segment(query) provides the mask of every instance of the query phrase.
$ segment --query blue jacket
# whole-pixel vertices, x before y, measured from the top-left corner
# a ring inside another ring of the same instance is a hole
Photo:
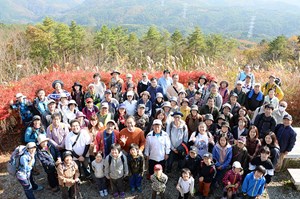
[[[36,129],[32,127],[27,127],[27,128],[24,135],[24,139],[25,143],[32,142],[38,143],[37,142],[37,138],[39,134],[43,134],[46,135],[46,133],[44,129],[42,128]]]
[[[266,182],[265,177],[260,177],[262,178],[256,179],[254,177],[254,172],[256,171],[253,171],[246,176],[242,185],[242,192],[247,194],[248,196],[255,197],[259,195],[262,195],[264,188]]]
[[[292,150],[294,146],[296,141],[296,137],[297,135],[294,129],[290,126],[285,127],[283,124],[278,124],[275,129],[275,133],[277,137],[280,148],[280,152],[282,153],[287,151],[288,152],[292,151]]]
[[[28,179],[31,173],[32,168],[35,163],[35,159],[33,159],[31,165],[29,165],[30,159],[31,161],[31,156],[29,152],[26,149],[24,153],[24,154],[20,156],[20,161],[17,173],[16,172],[16,177],[21,180],[23,180]]]
[[[156,93],[160,93],[163,94],[163,90],[161,86],[157,85],[157,87],[155,88],[151,86],[148,87],[147,90],[150,94],[151,98],[150,99],[152,103],[154,103],[156,99]]]
[[[30,122],[32,119],[33,115],[31,111],[32,107],[32,105],[30,101],[29,102],[26,98],[22,101],[17,101],[15,104],[11,105],[11,108],[15,110],[18,109],[19,109],[22,121],[25,122]]]
[[[219,144],[216,144],[214,147],[212,152],[213,158],[216,162],[215,166],[217,167],[222,166],[222,170],[227,168],[229,165],[231,161],[232,157],[232,149],[231,145],[227,145],[226,155],[223,163],[218,162],[220,161],[220,151]]]

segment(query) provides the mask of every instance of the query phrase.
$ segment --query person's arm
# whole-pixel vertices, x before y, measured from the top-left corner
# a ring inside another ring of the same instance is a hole
[[[148,136],[146,137],[145,148],[144,153],[146,157],[148,157],[150,152],[150,138]]]
[[[144,133],[142,130],[140,133],[140,140],[139,138],[140,142],[139,144],[140,148],[139,149],[141,152],[144,151],[146,140],[144,134]]]
[[[84,151],[82,155],[84,157],[86,157],[86,155],[89,150],[90,144],[86,144],[88,145],[85,145],[85,147]]]
[[[109,155],[105,158],[104,167],[104,173],[107,179],[110,179],[109,173],[110,173],[109,156],[111,155]]]
[[[264,177],[263,178],[263,182],[259,188],[258,192],[258,196],[259,198],[261,194],[262,195],[264,190],[266,181]]]
[[[32,127],[27,127],[24,135],[24,139],[25,143],[31,142],[35,142],[35,141],[31,139],[31,135],[33,132]]]
[[[183,124],[186,126],[182,129],[184,129],[184,133],[183,131],[184,135],[183,140],[186,144],[188,141],[188,128],[186,124]]]
[[[282,90],[279,86],[276,86],[276,93],[277,95],[276,96],[280,102],[283,98],[284,96],[284,94]]]
[[[243,193],[247,193],[249,184],[250,174],[248,174],[245,178],[242,185],[242,191]]]
[[[289,140],[289,142],[288,146],[286,150],[286,152],[291,152],[295,145],[296,141],[296,137],[297,135],[293,129],[291,127],[290,132],[291,130],[293,134],[291,136]]]
[[[124,165],[123,163],[124,169],[124,177],[127,176],[128,176],[129,171],[128,166],[127,159],[125,155],[123,155],[124,161]]]
[[[231,147],[227,149],[229,150],[229,151],[225,158],[225,160],[222,165],[222,169],[224,169],[228,167],[232,159],[232,147]]]

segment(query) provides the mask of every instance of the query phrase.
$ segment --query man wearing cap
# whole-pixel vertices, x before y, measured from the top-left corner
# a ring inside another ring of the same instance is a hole
[[[42,164],[43,167],[45,172],[47,173],[47,177],[49,185],[52,191],[55,192],[59,191],[57,176],[56,169],[56,161],[58,164],[61,163],[61,155],[58,149],[50,142],[47,142],[50,140],[44,135],[42,134],[37,137],[38,143],[37,152],[37,156]]]
[[[101,75],[99,73],[95,73],[93,76],[94,82],[93,82],[95,89],[96,94],[99,94],[101,99],[103,99],[104,95],[104,91],[106,90],[106,86],[104,82],[101,81]]]
[[[207,92],[204,98],[204,102],[208,102],[209,97],[210,98],[213,98],[214,100],[215,107],[220,111],[221,108],[223,103],[223,99],[221,95],[218,92],[218,88],[217,84],[213,83],[211,85],[210,83],[210,88],[209,92]]]
[[[115,70],[114,70],[110,73],[111,75],[112,76],[110,82],[109,81],[109,86],[110,88],[112,84],[115,84],[118,89],[118,92],[122,92],[122,86],[124,83],[123,79],[119,77],[120,73],[119,71]]]
[[[126,120],[126,128],[122,129],[120,132],[120,142],[119,142],[122,148],[125,152],[125,153],[129,154],[130,145],[133,143],[137,144],[139,147],[141,154],[145,147],[145,138],[143,130],[134,126],[136,125],[135,120],[133,116],[129,116]]]
[[[32,175],[33,165],[35,164],[35,160],[36,146],[35,142],[31,142],[27,143],[26,148],[24,152],[20,157],[19,162],[19,166],[16,173],[16,177],[22,186],[24,190],[25,194],[28,199],[35,199],[35,197],[33,191],[38,191],[43,189],[43,187],[39,185],[36,184],[34,180]]]
[[[93,84],[89,84],[88,86],[88,90],[85,94],[84,97],[85,103],[87,99],[90,98],[92,99],[94,104],[97,105],[100,103],[102,98],[101,97],[99,93],[96,93],[95,85]]]
[[[61,114],[61,118],[62,117],[62,113],[56,108],[56,102],[52,99],[51,98],[48,102],[48,110],[46,110],[43,114],[41,118],[42,118],[42,123],[45,129],[47,129],[48,126],[52,123],[52,119],[51,116],[53,113],[57,113]]]
[[[22,121],[23,122],[25,126],[32,120],[33,115],[30,109],[32,105],[32,103],[21,93],[17,93],[16,95],[16,99],[15,103],[12,99],[10,102],[10,108],[14,110],[19,110]]]
[[[51,116],[52,120],[52,124],[50,124],[47,128],[47,138],[49,138],[51,143],[60,151],[62,152],[65,148],[65,138],[66,136],[69,132],[69,125],[61,122],[61,115],[58,113],[53,113]]]
[[[208,114],[212,114],[215,121],[219,115],[219,111],[217,107],[215,105],[215,101],[214,103],[215,99],[211,97],[207,99],[207,101],[206,105],[202,106],[200,109],[200,114],[204,116],[204,115]]]
[[[101,102],[102,105],[105,101],[108,104],[109,108],[109,112],[112,113],[113,117],[116,112],[118,108],[119,104],[119,102],[114,98],[112,98],[112,94],[111,90],[106,90],[105,93],[104,98]]]
[[[103,131],[98,132],[95,139],[95,143],[94,152],[95,154],[99,152],[99,150],[102,154],[103,159],[104,159],[110,154],[111,150],[111,145],[114,144],[119,143],[119,138],[120,138],[118,129],[117,131],[116,128],[116,123],[114,120],[110,120],[107,122],[106,129]]]
[[[244,105],[246,97],[246,93],[244,92],[242,88],[243,84],[243,82],[241,81],[237,81],[235,88],[232,91],[231,89],[230,96],[230,97],[233,96],[237,98],[237,102],[241,105]],[[234,94],[235,92],[236,96]]]
[[[167,96],[167,87],[171,85],[173,81],[171,77],[170,76],[170,71],[167,69],[166,68],[163,72],[163,76],[158,79],[158,85],[162,87],[163,91],[163,96],[164,94],[165,99],[168,99],[166,98]]]
[[[272,115],[274,108],[272,104],[268,104],[265,106],[265,110],[264,113],[258,115],[255,119],[254,124],[257,128],[259,133],[259,138],[264,138],[267,132],[268,133],[270,131],[274,132],[276,124],[276,120],[275,119]]]
[[[184,90],[184,86],[179,81],[179,75],[177,74],[173,74],[172,77],[172,82],[173,80],[172,84],[167,87],[166,96],[167,94],[168,99],[169,99],[173,96],[178,97],[179,91]]]
[[[44,128],[41,123],[41,117],[39,115],[35,115],[32,120],[32,124],[26,128],[24,136],[24,139],[25,143],[33,142],[37,143],[37,139],[38,135],[42,134],[46,135],[45,129]]]
[[[297,135],[295,131],[291,125],[293,121],[292,118],[292,116],[288,114],[285,114],[283,118],[283,124],[278,124],[276,127],[274,132],[275,132],[280,148],[280,157],[276,166],[276,167],[275,171],[278,172],[281,170],[283,161],[286,156],[289,152],[291,152],[295,145]]]
[[[281,88],[275,83],[275,79],[276,79],[275,75],[270,75],[269,77],[269,81],[263,85],[262,86],[262,91],[265,97],[266,96],[267,96],[270,89],[274,89],[275,91],[275,95],[278,99],[279,101],[283,99],[284,95],[284,94]]]
[[[65,139],[65,149],[72,152],[73,158],[73,159],[76,163],[78,166],[78,168],[82,168],[84,172],[84,174],[87,179],[91,179],[91,175],[89,167],[89,161],[90,163],[89,154],[89,149],[91,142],[91,138],[87,130],[85,129],[81,129],[80,126],[80,122],[76,119],[71,121],[70,126],[71,124],[71,132],[67,134],[66,138]],[[80,175],[83,176],[83,174]]]
[[[151,84],[148,78],[148,77],[147,73],[143,72],[145,73],[142,73],[142,79],[138,82],[137,89],[138,95],[139,97],[142,92],[147,90],[147,89]]]
[[[286,110],[288,106],[287,102],[285,101],[280,101],[278,109],[274,110],[272,113],[272,114],[275,119],[277,124],[282,124],[283,122],[283,118],[285,115],[289,115],[289,114]]]
[[[247,93],[246,94],[245,106],[248,111],[248,113],[251,117],[252,116],[255,109],[263,105],[264,100],[264,96],[262,92],[261,91],[261,87],[260,83],[256,83],[254,86],[254,89],[251,90]]]
[[[134,89],[136,86],[133,80],[133,75],[131,73],[127,73],[126,76],[126,78],[125,87],[126,85],[125,90],[127,90],[129,86],[129,85],[133,87]]]
[[[136,122],[136,126],[143,130],[145,134],[143,135],[147,135],[147,132],[148,134],[150,128],[149,123],[150,120],[148,115],[145,114],[145,105],[143,104],[139,104],[137,110],[137,111],[134,116]]]
[[[167,134],[169,135],[171,144],[171,149],[170,153],[169,158],[167,161],[167,172],[170,172],[172,169],[173,162],[176,160],[178,160],[178,168],[180,168],[180,164],[182,164],[182,161],[180,156],[178,153],[178,147],[183,143],[187,144],[186,143],[188,142],[188,129],[185,123],[182,119],[183,115],[180,111],[172,113],[172,117],[174,118],[174,121],[168,124],[167,127]]]
[[[101,122],[105,127],[107,123],[107,121],[114,119],[113,118],[113,116],[111,112],[109,112],[109,106],[107,102],[103,102],[101,105],[100,111],[97,113],[97,117],[100,123]]]
[[[127,94],[127,100],[126,100],[122,103],[122,107],[126,109],[126,114],[129,115],[134,115],[136,113],[137,105],[137,100],[134,99],[134,92],[132,91],[128,91]],[[121,105],[118,107],[121,108]]]
[[[147,88],[148,93],[149,92],[150,96],[150,100],[153,104],[155,101],[157,92],[158,93],[163,93],[163,91],[162,87],[158,85],[157,80],[154,76],[150,81],[151,81],[151,85]]]
[[[96,115],[99,111],[98,107],[95,104],[94,106],[93,99],[91,98],[87,98],[85,101],[85,105],[86,105],[82,110],[83,114],[85,114],[87,119],[90,120],[90,119],[92,115]]]
[[[157,164],[161,164],[164,169],[165,165],[165,161],[168,159],[171,145],[169,136],[168,135],[165,131],[162,131],[162,124],[161,120],[157,119],[155,119],[152,126],[153,130],[148,133],[146,139],[145,152],[144,152],[149,164],[148,169],[149,167],[149,173],[151,176],[154,172],[154,165]]]

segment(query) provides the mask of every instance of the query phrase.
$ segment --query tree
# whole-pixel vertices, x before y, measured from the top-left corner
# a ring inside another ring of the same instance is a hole
[[[109,58],[109,49],[111,44],[112,36],[111,30],[106,26],[104,26],[106,25],[102,26],[100,31],[97,31],[94,37],[94,47],[97,51],[97,62],[99,66]],[[102,62],[101,59],[101,54],[103,57]]]
[[[198,55],[203,54],[203,53],[205,49],[205,41],[204,36],[201,31],[199,27],[196,27],[193,33],[190,34],[188,38],[188,48],[193,54]]]
[[[155,26],[151,26],[143,37],[142,42],[142,47],[144,50],[144,55],[148,56],[153,59],[159,59],[159,52],[160,52],[162,47],[161,42],[161,34]]]
[[[63,23],[58,23],[54,30],[55,36],[55,45],[54,45],[57,51],[59,56],[62,55],[63,61],[63,67],[66,62],[69,62],[68,57],[68,52],[71,48],[72,39],[71,36],[71,32],[68,26],[69,25],[67,25]]]
[[[171,49],[173,53],[174,56],[180,56],[178,55],[182,53],[182,50],[185,44],[185,38],[184,40],[183,36],[179,30],[175,30],[173,34],[172,34],[170,39],[171,41]]]
[[[86,36],[86,32],[84,28],[78,25],[77,25],[75,21],[71,21],[71,24],[69,28],[70,32],[71,42],[70,50],[72,50],[74,54],[74,62],[76,62],[78,57],[78,53],[79,51],[82,52],[84,47],[83,45],[85,36]]]
[[[292,53],[289,48],[288,43],[288,39],[284,36],[283,35],[276,37],[274,40],[269,43],[269,49],[268,53],[270,57],[271,57],[273,61],[280,60],[280,59],[285,61],[290,57]]]

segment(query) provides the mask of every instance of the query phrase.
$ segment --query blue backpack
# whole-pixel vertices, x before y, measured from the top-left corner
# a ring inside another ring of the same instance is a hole
[[[10,175],[15,176],[17,171],[19,170],[20,162],[20,157],[24,154],[26,150],[26,146],[22,145],[19,145],[13,152],[11,155],[9,162],[7,164],[7,170]]]

